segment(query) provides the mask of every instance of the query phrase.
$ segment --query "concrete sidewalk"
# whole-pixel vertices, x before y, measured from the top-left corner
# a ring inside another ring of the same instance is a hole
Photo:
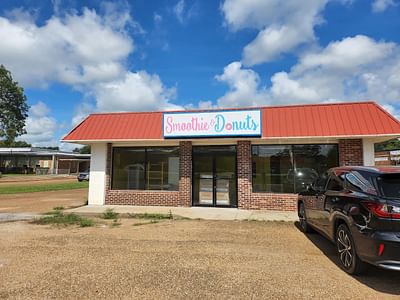
[[[32,220],[35,218],[40,217],[40,215],[32,213],[0,213],[0,223],[5,222],[21,221]]]
[[[292,222],[298,220],[297,213],[295,212],[283,212],[259,210],[245,210],[234,208],[219,208],[197,207],[169,207],[147,206],[108,205],[100,206],[89,205],[67,210],[65,211],[82,215],[97,215],[102,214],[105,210],[109,208],[122,215],[142,213],[154,213],[167,214],[171,213],[174,215],[194,219],[219,220],[247,220],[270,221],[285,221]]]

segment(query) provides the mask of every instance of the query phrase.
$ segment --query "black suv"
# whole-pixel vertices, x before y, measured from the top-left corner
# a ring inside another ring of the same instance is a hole
[[[298,214],[301,228],[305,232],[310,232],[314,229],[328,238],[336,244],[341,266],[348,274],[360,274],[365,268],[367,263],[388,269],[400,271],[400,168],[390,167],[339,167],[331,169],[320,177],[305,191],[299,194],[298,207]]]

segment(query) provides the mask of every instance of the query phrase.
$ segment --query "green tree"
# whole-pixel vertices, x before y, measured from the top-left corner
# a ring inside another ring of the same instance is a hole
[[[26,133],[25,126],[25,121],[28,115],[28,111],[29,107],[26,102],[26,97],[23,88],[19,86],[17,82],[13,80],[11,73],[2,65],[0,65],[0,138],[4,140],[4,144],[8,146],[13,146],[16,137]]]
[[[88,145],[86,145],[80,148],[77,148],[73,149],[74,154],[75,153],[86,154],[90,154],[91,152],[91,147]]]
[[[25,141],[16,141],[11,145],[14,147],[30,147],[33,146]],[[10,146],[5,143],[5,141],[0,141],[0,147],[6,147]]]
[[[375,151],[382,151],[399,150],[400,148],[400,140],[398,139],[394,139],[381,143],[375,144]]]
[[[40,149],[52,150],[56,150],[59,151],[60,150],[58,146],[50,146],[46,147],[40,147]]]

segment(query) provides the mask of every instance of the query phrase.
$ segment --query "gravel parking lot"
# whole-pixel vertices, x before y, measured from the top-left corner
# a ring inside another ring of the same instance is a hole
[[[116,228],[103,224],[88,228],[67,227],[61,228],[18,222],[0,224],[0,298],[137,298],[141,299],[168,298],[211,298],[215,299],[232,298],[272,298],[285,299],[290,298],[369,299],[398,298],[400,294],[400,274],[372,268],[365,277],[350,277],[337,267],[334,246],[318,235],[305,236],[292,223],[241,221],[165,220],[159,223],[133,226],[134,219],[121,219],[122,225]]]

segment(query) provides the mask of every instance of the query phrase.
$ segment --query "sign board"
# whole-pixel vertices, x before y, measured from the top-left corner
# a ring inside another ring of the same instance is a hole
[[[387,157],[375,157],[375,161],[379,162],[382,161],[387,161],[390,159]]]
[[[261,123],[261,110],[257,109],[252,110],[241,110],[223,111],[201,112],[181,112],[171,113],[167,112],[163,114],[163,134],[164,138],[219,137],[233,137],[237,136],[248,137],[260,137],[262,132]]]

